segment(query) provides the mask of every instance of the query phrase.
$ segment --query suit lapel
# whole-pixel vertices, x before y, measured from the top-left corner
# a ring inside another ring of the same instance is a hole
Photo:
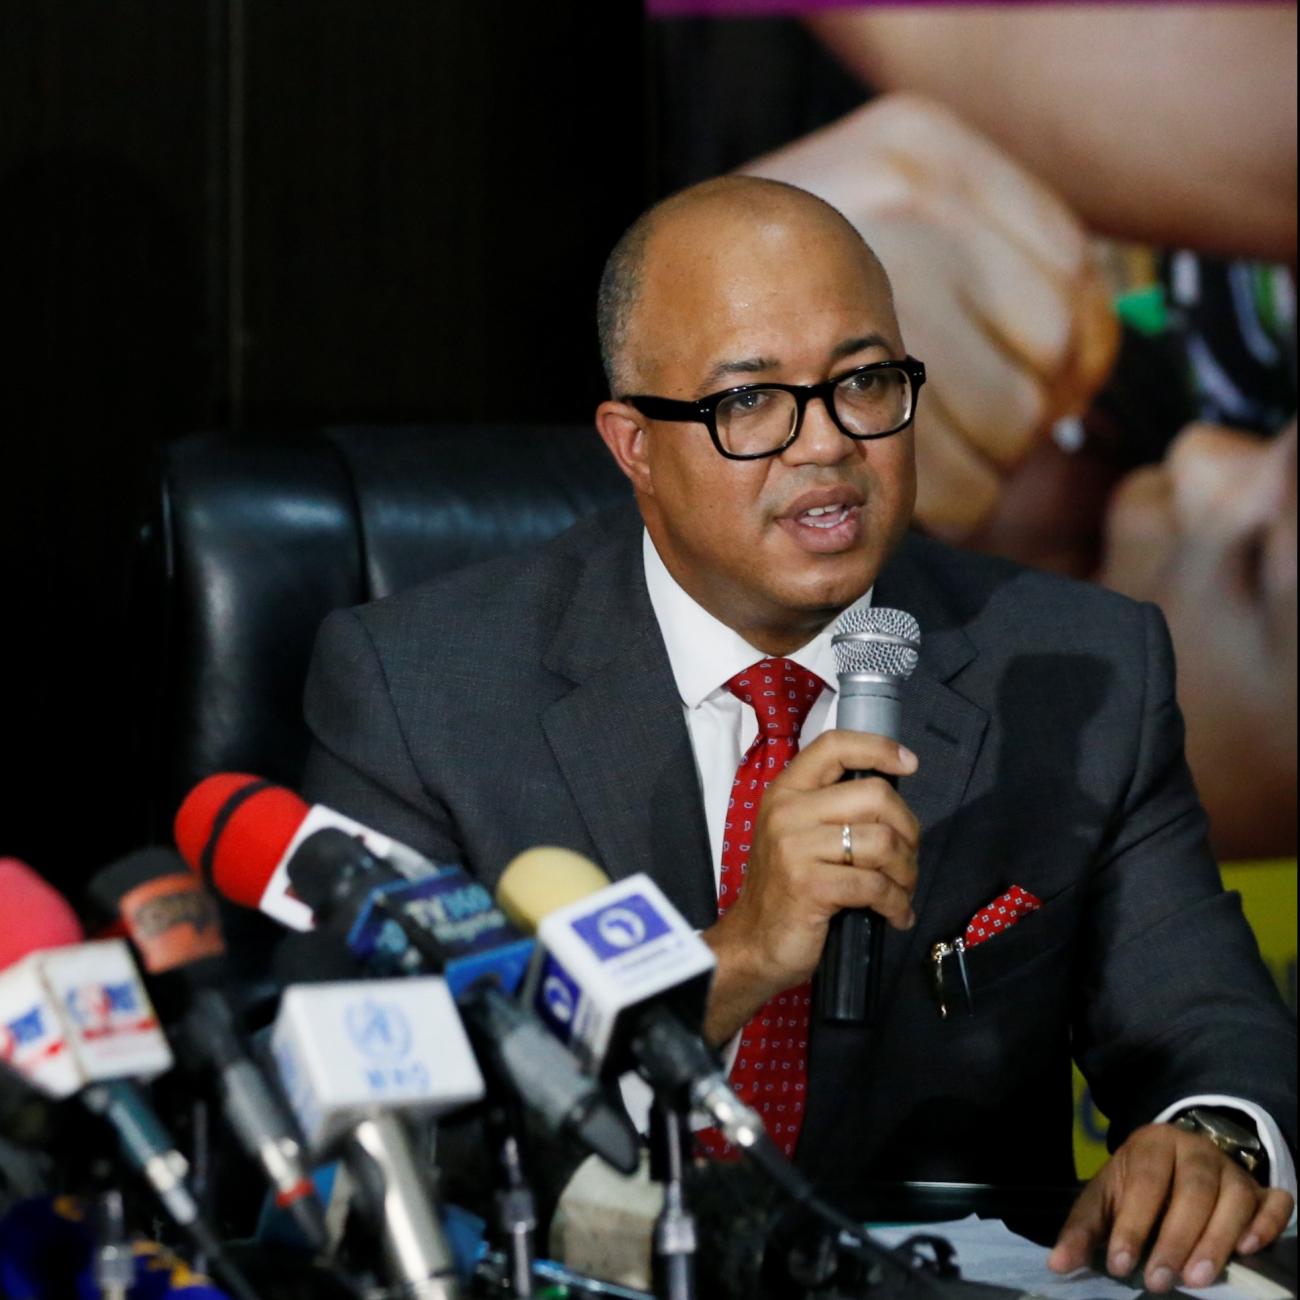
[[[672,671],[644,584],[639,518],[632,516],[612,528],[581,569],[568,609],[545,656],[546,667],[573,682],[573,689],[543,711],[543,729],[606,871],[616,879],[644,870],[661,884],[693,924],[703,929],[716,919],[716,894],[697,770]],[[906,539],[877,582],[875,604],[906,609],[917,617],[923,636],[920,664],[904,691],[902,740],[919,755],[920,768],[899,789],[923,826],[916,908],[920,916],[942,869],[953,815],[961,805],[986,731],[988,716],[948,684],[977,653],[965,630],[959,604],[918,552],[925,544]],[[889,932],[881,981],[892,984],[924,925],[908,934]]]
[[[988,715],[947,684],[976,656],[976,649],[966,633],[955,602],[932,571],[916,554],[922,544],[909,537],[883,572],[876,586],[875,605],[905,609],[916,617],[923,633],[919,665],[904,690],[901,740],[919,756],[918,773],[900,782],[900,793],[921,823],[922,837],[914,910],[920,918],[946,860],[946,850],[955,813],[962,804],[988,723]],[[882,1000],[887,1005],[887,992],[927,931],[924,922],[907,934],[891,930],[887,935],[882,976]]]
[[[606,871],[615,880],[641,871],[652,875],[696,927],[704,928],[716,919],[716,893],[709,859],[708,836],[695,762],[675,682],[644,583],[640,528],[629,521],[611,533],[584,566],[567,611],[545,658],[547,668],[573,681],[573,689],[543,711],[542,727]]]

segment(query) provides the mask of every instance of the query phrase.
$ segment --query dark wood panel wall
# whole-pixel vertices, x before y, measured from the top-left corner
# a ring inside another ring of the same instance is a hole
[[[134,843],[137,830],[122,816],[134,745],[131,682],[140,633],[125,619],[127,564],[138,495],[158,441],[197,427],[237,426],[250,434],[358,420],[429,419],[584,420],[601,393],[591,309],[603,255],[649,196],[643,20],[639,0],[549,0],[545,5],[474,0],[183,0],[5,0],[0,11],[0,561],[4,589],[0,615],[0,855],[16,853],[56,877],[75,879]]]

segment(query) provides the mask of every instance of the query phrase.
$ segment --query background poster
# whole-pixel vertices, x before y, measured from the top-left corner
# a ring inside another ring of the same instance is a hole
[[[1162,607],[1176,642],[1189,751],[1229,888],[1239,889],[1267,961],[1292,1008],[1296,997],[1296,643],[1295,62],[1270,46],[1295,26],[1294,11],[1277,8],[981,8],[649,0],[657,18],[661,162],[674,185],[737,169],[812,188],[851,218],[890,268],[909,350],[939,362],[918,414],[919,525],[960,544],[1101,582]],[[1105,1125],[1076,1072],[1076,1159],[1087,1174],[1103,1161]],[[1252,200],[1234,202],[1229,160],[1247,123],[1260,134],[1246,149]]]

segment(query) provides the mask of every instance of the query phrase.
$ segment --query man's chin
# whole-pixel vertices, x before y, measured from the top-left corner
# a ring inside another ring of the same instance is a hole
[[[799,573],[787,571],[779,599],[787,610],[800,612],[810,620],[823,625],[866,593],[874,579],[868,556],[859,550],[834,556],[840,562],[833,565],[824,561]]]

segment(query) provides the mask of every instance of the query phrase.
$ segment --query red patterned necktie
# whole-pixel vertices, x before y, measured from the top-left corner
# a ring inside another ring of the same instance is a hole
[[[756,825],[758,805],[767,787],[798,752],[801,727],[825,683],[814,674],[787,659],[765,659],[728,680],[725,688],[756,711],[759,731],[737,768],[725,821],[718,913],[723,916],[741,893]],[[744,1029],[729,1082],[738,1096],[762,1115],[770,1136],[789,1158],[794,1154],[803,1121],[807,1088],[807,1058],[811,986],[807,983],[783,992],[767,1003]],[[699,1145],[714,1158],[731,1158],[737,1154],[715,1129],[696,1134]]]

